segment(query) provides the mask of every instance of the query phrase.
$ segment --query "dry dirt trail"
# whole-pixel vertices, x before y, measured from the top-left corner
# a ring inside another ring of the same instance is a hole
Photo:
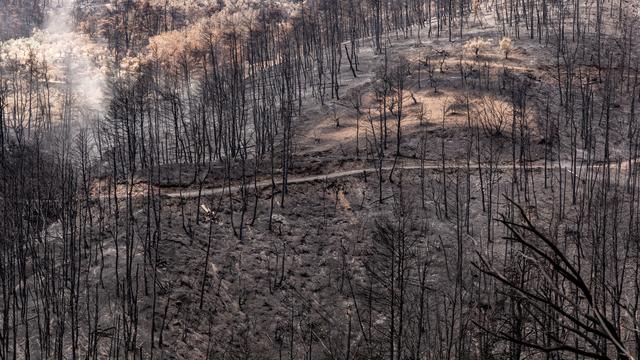
[[[381,169],[373,167],[348,170],[343,170],[330,173],[306,176],[297,176],[289,177],[287,181],[288,185],[328,180],[358,175],[375,174]],[[171,198],[196,198],[200,196],[208,196],[220,194],[231,191],[235,192],[241,189],[242,185],[238,184],[233,185],[213,188],[178,190],[173,189],[161,195]],[[567,160],[549,161],[546,166],[551,170],[564,170],[573,175],[579,177],[585,170],[590,169],[604,168],[605,164],[601,163],[592,165],[580,164],[576,164],[575,175],[572,169],[571,161]],[[395,166],[383,166],[381,171],[418,170],[422,169],[429,170],[442,170],[442,162],[432,161],[425,162],[423,166],[419,162],[415,161],[416,162],[399,164]],[[491,165],[487,163],[483,164],[473,163],[468,164],[456,162],[457,163],[445,163],[445,170],[450,170],[465,169],[469,167],[473,170],[480,168],[484,169],[505,170],[512,170],[514,165],[512,163],[506,164],[497,164]],[[273,180],[269,179],[256,181],[255,185],[251,180],[246,185],[247,188],[265,188],[273,185],[278,186],[282,186],[282,177],[278,177]],[[610,165],[612,169],[620,168],[620,170],[628,169],[630,161],[635,165],[640,159],[634,159],[620,162],[611,162]],[[545,168],[544,161],[534,161],[526,164],[528,170],[541,170]]]

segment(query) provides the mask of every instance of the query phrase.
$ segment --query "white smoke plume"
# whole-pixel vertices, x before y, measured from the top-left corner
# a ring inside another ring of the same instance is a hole
[[[73,17],[74,0],[59,0],[52,2],[44,28],[41,32],[37,32],[33,35],[39,43],[39,47],[45,58],[58,73],[59,80],[70,83],[77,105],[89,110],[102,111],[105,103],[106,76],[97,65],[104,57],[104,49],[99,45],[89,40],[87,36],[77,33],[74,28]]]

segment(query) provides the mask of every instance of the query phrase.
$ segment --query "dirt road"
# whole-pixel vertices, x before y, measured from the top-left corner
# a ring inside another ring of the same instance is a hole
[[[287,185],[335,179],[345,177],[368,174],[375,176],[380,169],[372,167],[349,170],[345,170],[324,174],[305,176],[290,176],[287,181]],[[232,184],[234,185],[214,188],[206,188],[201,190],[178,190],[172,189],[171,191],[163,193],[163,196],[171,198],[195,198],[199,196],[206,196],[215,195],[230,191],[234,192],[240,190],[243,185],[237,184]],[[581,173],[588,168],[604,168],[605,164],[597,164],[593,165],[577,164],[575,170],[571,168],[571,163],[568,159],[559,161],[551,161],[547,163],[547,168],[553,170],[561,169],[566,171],[575,176],[580,177]],[[421,166],[419,162],[411,163],[404,163],[395,167],[391,166],[383,166],[381,171],[419,170],[423,168],[426,170],[442,170],[442,163],[435,161],[430,161]],[[266,188],[273,185],[277,186],[281,186],[283,180],[281,176],[277,176],[272,183],[271,179],[259,180],[256,185],[251,180],[246,184],[247,188]],[[468,165],[473,171],[480,167],[483,169],[489,169],[490,165],[474,163],[469,164],[451,163],[445,165],[445,170],[466,169]],[[530,170],[540,170],[544,169],[545,165],[543,161],[535,161],[537,162],[527,163],[526,169]],[[491,166],[494,170],[509,170],[513,169],[513,164],[502,164]],[[620,169],[627,169],[629,161],[621,162]],[[618,168],[618,162],[611,163],[611,168]],[[631,163],[635,164],[639,159],[634,159]]]

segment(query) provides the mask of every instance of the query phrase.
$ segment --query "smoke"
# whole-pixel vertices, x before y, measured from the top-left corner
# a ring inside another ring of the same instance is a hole
[[[74,4],[73,0],[59,0],[51,3],[43,29],[33,35],[40,44],[39,48],[43,53],[44,58],[55,72],[56,77],[62,82],[69,85],[74,96],[75,104],[83,109],[103,112],[105,104],[106,75],[100,70],[97,64],[106,57],[101,46],[89,40],[88,37],[75,31],[73,17]]]

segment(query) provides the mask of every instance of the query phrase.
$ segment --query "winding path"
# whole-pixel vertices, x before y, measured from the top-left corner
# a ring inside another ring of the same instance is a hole
[[[292,176],[288,178],[287,185],[335,179],[345,177],[369,174],[376,174],[379,169],[371,167],[349,170],[345,170],[324,174],[304,176]],[[240,190],[243,185],[237,184],[233,185],[213,188],[205,188],[201,190],[173,190],[163,193],[163,196],[170,198],[182,198],[184,199],[215,195],[230,191],[234,192]],[[419,170],[423,168],[426,170],[442,170],[442,163],[437,161],[428,161],[422,166],[419,162],[399,164],[395,166],[395,170],[393,166],[383,166],[381,171]],[[467,164],[453,163],[445,164],[445,170],[466,169],[468,165],[472,170],[480,168],[487,169],[491,168],[495,170],[509,170],[513,169],[513,164],[500,164],[491,166],[487,163],[473,163]],[[551,170],[562,169],[577,177],[571,169],[571,163],[568,159],[559,161],[548,161],[547,168]],[[245,185],[249,188],[266,188],[273,185],[271,179],[259,180],[255,185],[252,181]],[[588,168],[599,168],[604,167],[605,163],[600,163],[589,165],[579,163],[576,169],[579,175],[584,170]],[[543,161],[537,161],[535,162],[527,163],[526,170],[539,170],[544,169],[545,165]],[[282,178],[278,177],[273,179],[276,186],[282,186]],[[629,159],[620,163],[620,168],[624,169],[628,167]],[[619,163],[617,162],[610,162],[612,168],[617,168]],[[630,161],[636,165],[639,159],[634,159]]]

